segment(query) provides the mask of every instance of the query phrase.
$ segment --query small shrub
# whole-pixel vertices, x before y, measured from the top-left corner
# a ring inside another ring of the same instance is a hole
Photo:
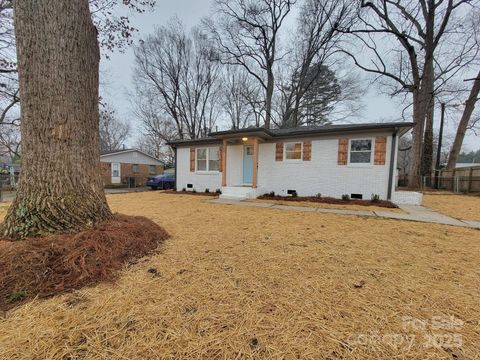
[[[380,195],[376,194],[372,194],[371,199],[372,202],[379,202],[380,200]]]
[[[342,198],[342,200],[346,201],[350,201],[350,196],[347,194],[343,194],[341,198]]]
[[[272,192],[268,193],[268,196],[273,197],[275,197],[275,192],[274,191],[270,191]]]
[[[18,290],[20,291],[16,291],[12,292],[8,299],[9,304],[10,303],[13,303],[21,301],[27,297],[27,292],[24,290]]]
[[[221,189],[216,189],[215,193],[219,195],[223,194],[222,193]]]
[[[295,191],[291,193],[291,196],[295,198],[298,197],[298,193]]]
[[[182,188],[182,192],[186,192],[186,188],[184,188],[186,187]]]
[[[321,193],[317,193],[316,196],[316,198],[321,198],[322,196],[322,194]]]
[[[193,188],[192,191],[192,193],[196,193],[197,192],[195,188]]]
[[[210,189],[208,188],[206,188],[205,191],[205,193],[210,193]]]

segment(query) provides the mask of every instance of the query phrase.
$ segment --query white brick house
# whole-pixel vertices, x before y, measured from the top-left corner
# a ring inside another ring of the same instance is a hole
[[[377,194],[383,199],[393,199],[395,188],[395,180],[398,139],[412,127],[413,123],[381,123],[373,124],[331,125],[290,129],[274,129],[252,128],[211,133],[207,138],[192,140],[181,140],[172,142],[176,155],[176,185],[178,190],[184,189],[200,191],[221,189],[223,198],[251,198],[273,191],[279,195],[286,195],[294,191],[300,196],[312,196],[317,194],[339,198],[345,193],[354,198],[370,199],[373,194]]]

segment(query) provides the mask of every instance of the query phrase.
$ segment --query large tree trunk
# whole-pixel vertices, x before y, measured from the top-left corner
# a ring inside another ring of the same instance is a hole
[[[433,152],[434,148],[433,141],[433,133],[434,111],[434,100],[433,95],[430,99],[427,109],[426,118],[424,139],[422,156],[421,175],[426,177],[430,177],[432,173],[433,167]]]
[[[412,141],[411,160],[409,163],[408,182],[408,186],[414,188],[419,188],[421,185],[421,178],[420,171],[423,146],[423,137],[425,122],[425,113],[423,109],[421,96],[418,91],[414,91],[413,96],[413,119],[415,123],[412,133]]]
[[[22,171],[16,198],[8,212],[2,229],[5,236],[13,238],[36,236],[59,232],[75,231],[89,227],[112,216],[104,194],[100,172],[99,151],[98,75],[99,55],[96,30],[92,22],[87,0],[19,0],[14,2],[14,15],[21,98]]]
[[[272,105],[274,86],[274,79],[273,70],[269,68],[268,73],[267,83],[266,94],[266,112],[265,123],[264,127],[268,129],[270,128],[271,124]]]
[[[416,124],[413,130],[412,137],[413,142],[412,147],[412,160],[410,165],[408,182],[410,187],[419,188],[422,184],[422,165],[423,153],[424,135],[427,113],[433,95],[434,81],[434,52],[435,48],[434,41],[435,19],[435,10],[436,8],[434,0],[428,0],[428,13],[426,17],[425,53],[423,72],[423,77],[419,78],[419,86],[413,91],[413,117]]]
[[[451,170],[455,168],[460,151],[462,146],[466,131],[476,104],[480,91],[480,70],[475,80],[468,99],[466,102],[465,108],[463,114],[457,129],[456,136],[449,155],[447,166],[447,170]]]

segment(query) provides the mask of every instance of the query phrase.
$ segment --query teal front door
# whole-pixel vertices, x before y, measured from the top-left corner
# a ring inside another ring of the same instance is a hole
[[[243,150],[243,184],[251,185],[253,180],[253,145],[244,145]]]

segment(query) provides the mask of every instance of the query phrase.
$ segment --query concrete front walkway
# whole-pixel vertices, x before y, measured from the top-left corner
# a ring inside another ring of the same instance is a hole
[[[281,205],[271,204],[272,203],[244,201],[221,199],[208,200],[210,203],[244,206],[267,208],[273,209],[295,211],[329,213],[348,215],[363,216],[412,221],[449,225],[480,229],[480,222],[472,221],[463,221],[445,215],[428,208],[422,206],[408,205],[402,205],[398,206],[406,213],[397,213],[386,211],[371,211],[367,210],[363,211],[335,209],[328,209],[324,208]]]

